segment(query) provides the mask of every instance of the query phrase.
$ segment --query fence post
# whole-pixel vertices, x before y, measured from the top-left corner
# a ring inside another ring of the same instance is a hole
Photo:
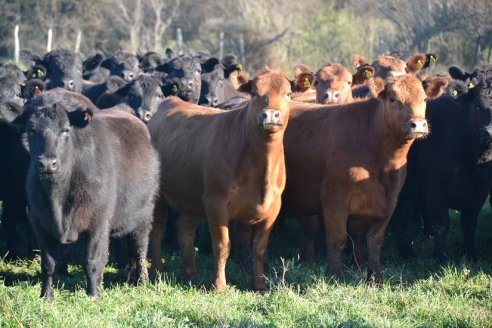
[[[51,51],[52,47],[52,29],[51,27],[48,31],[48,35],[47,48],[47,52]]]
[[[224,32],[221,31],[219,35],[219,59],[222,59],[224,55]]]
[[[77,35],[75,47],[75,52],[79,52],[80,48],[80,46],[82,34],[81,30],[78,30]]]
[[[177,46],[178,54],[181,55],[183,54],[183,44],[182,33],[181,28],[177,28],[176,32]]]
[[[14,32],[15,42],[14,58],[16,63],[20,62],[19,61],[20,44],[19,39],[19,25],[16,25],[15,28]]]

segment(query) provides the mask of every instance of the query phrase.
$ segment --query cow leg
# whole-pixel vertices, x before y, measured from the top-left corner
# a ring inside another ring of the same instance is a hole
[[[100,295],[99,289],[103,278],[103,271],[108,259],[109,237],[109,228],[106,226],[99,229],[90,235],[88,242],[87,249],[85,268],[87,280],[87,294],[92,297],[99,299]],[[110,222],[106,221],[103,225],[107,225]]]
[[[149,241],[149,235],[151,228],[151,223],[147,224],[143,224],[139,230],[135,231],[131,234],[132,244],[132,250],[133,256],[136,260],[137,272],[136,284],[147,282],[149,277],[148,275],[147,258],[147,252]]]
[[[274,219],[265,220],[253,226],[253,232],[252,251],[254,256],[253,269],[252,286],[253,290],[258,291],[266,291],[264,269],[264,257],[268,244],[269,236],[276,218],[272,218]]]
[[[242,266],[250,273],[252,267],[251,260],[252,260],[251,255],[252,225],[248,223],[239,221],[232,221],[230,225],[231,225],[232,244],[235,251],[239,255],[239,259]]]
[[[325,226],[325,233],[327,237],[326,240],[328,254],[329,274],[338,280],[341,276],[341,257],[342,251],[345,246],[347,237],[347,222],[349,213],[344,208],[332,209],[325,205],[323,211]]]
[[[162,240],[165,233],[166,221],[166,211],[167,207],[165,203],[162,199],[158,199],[155,203],[154,212],[154,217],[152,226],[150,234],[150,243],[152,254],[152,259],[151,276],[154,277],[157,275],[157,272],[163,272],[162,251]]]
[[[427,204],[427,214],[426,214],[430,221],[432,231],[435,237],[434,256],[437,260],[441,262],[446,259],[445,248],[445,242],[447,234],[449,230],[449,226],[450,222],[449,215],[447,207],[443,206],[435,205],[431,204]]]
[[[300,256],[301,260],[307,263],[312,263],[314,258],[315,244],[317,234],[320,228],[320,218],[316,215],[312,216],[306,217],[300,219],[300,223],[303,228],[303,244],[301,249]]]
[[[230,249],[229,228],[228,229],[229,219],[227,208],[220,205],[210,206],[207,209],[207,215],[213,248],[214,262],[216,271],[216,275],[214,280],[214,284],[217,292],[219,292],[226,287],[226,282],[225,271],[226,263],[230,253]]]
[[[476,260],[476,256],[474,246],[474,238],[477,222],[478,215],[478,211],[473,209],[464,209],[461,213],[461,220],[460,222],[464,240],[463,243],[463,255],[468,257],[472,260]]]
[[[397,240],[397,247],[401,256],[405,259],[416,257],[416,252],[414,248],[414,244],[413,227],[417,221],[418,211],[413,201],[405,199],[400,199],[391,220],[391,227]]]
[[[367,281],[374,284],[379,285],[382,283],[383,279],[381,271],[381,267],[380,258],[381,251],[384,240],[384,235],[386,227],[388,220],[385,220],[385,222],[381,224],[377,225],[374,222],[372,227],[367,231],[367,235],[366,237],[367,241],[368,255],[368,270]]]
[[[196,232],[197,227],[201,219],[199,218],[185,216],[185,215],[181,213],[178,219],[177,224],[177,229],[179,246],[181,251],[181,255],[183,260],[183,269],[186,279],[190,279],[196,276],[197,272],[194,253],[194,243]]]
[[[55,272],[56,264],[60,254],[59,254],[61,246],[57,241],[53,239],[45,233],[40,225],[38,220],[31,220],[34,232],[35,232],[41,251],[41,261],[42,281],[41,292],[40,297],[46,297],[48,300],[53,301],[54,297],[53,276]]]

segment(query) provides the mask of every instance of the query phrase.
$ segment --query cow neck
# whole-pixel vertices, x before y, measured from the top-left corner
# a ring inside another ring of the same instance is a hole
[[[266,134],[257,124],[256,119],[253,114],[253,110],[248,106],[238,111],[238,122],[242,126],[243,150],[243,155],[239,158],[251,158],[256,169],[262,177],[263,182],[262,193],[264,195],[267,187],[271,181],[272,175],[276,174],[280,171],[276,169],[280,164],[285,166],[284,155],[283,138],[285,129],[271,134]]]
[[[73,139],[74,135],[72,133],[72,138],[70,138],[67,145],[67,149],[72,149],[68,153],[63,155],[64,160],[62,164],[62,170],[58,173],[46,179],[41,179],[42,186],[47,194],[50,201],[50,205],[53,216],[54,227],[61,241],[65,240],[66,236],[69,232],[72,225],[72,217],[67,216],[64,212],[65,203],[67,202],[67,196],[69,193],[72,186],[72,169],[74,165],[76,155],[73,150]]]
[[[414,139],[403,139],[400,137],[394,135],[390,130],[387,124],[384,124],[383,141],[381,144],[382,150],[383,151],[379,152],[380,156],[379,160],[380,162],[386,170],[390,170],[399,169],[406,164],[407,160],[407,156]]]

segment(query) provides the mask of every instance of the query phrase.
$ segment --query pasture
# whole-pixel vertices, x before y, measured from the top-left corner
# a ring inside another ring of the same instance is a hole
[[[273,233],[268,252],[267,281],[270,290],[263,295],[249,291],[250,277],[233,253],[227,267],[229,287],[218,295],[212,289],[213,268],[209,237],[204,221],[200,227],[196,245],[199,280],[190,283],[183,280],[181,261],[177,254],[164,253],[165,273],[153,282],[137,287],[127,284],[118,278],[116,269],[110,265],[106,266],[101,301],[97,302],[85,295],[85,277],[81,265],[69,265],[69,277],[57,277],[55,285],[55,300],[53,304],[39,297],[41,273],[39,254],[33,259],[10,263],[0,260],[0,327],[176,327],[209,326],[342,327],[492,327],[492,211],[487,202],[478,221],[476,241],[478,261],[474,263],[460,258],[462,237],[456,212],[452,212],[451,230],[447,240],[449,263],[440,264],[431,259],[433,242],[420,233],[417,246],[419,259],[405,262],[398,256],[392,236],[387,233],[382,255],[385,282],[379,289],[365,284],[365,271],[358,271],[352,266],[348,253],[343,257],[344,277],[340,282],[334,282],[325,274],[327,268],[322,255],[318,255],[313,265],[302,264],[298,258],[298,247],[301,236],[297,221],[291,218],[287,224],[289,239],[283,241],[277,233]]]

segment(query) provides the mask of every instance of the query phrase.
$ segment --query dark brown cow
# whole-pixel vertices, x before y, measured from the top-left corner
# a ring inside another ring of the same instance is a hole
[[[148,125],[154,144],[162,159],[161,199],[156,210],[152,235],[153,263],[157,269],[161,269],[160,248],[164,223],[165,202],[181,213],[178,222],[178,236],[184,264],[184,273],[188,278],[196,275],[193,244],[197,225],[203,217],[207,216],[212,240],[216,274],[214,283],[218,292],[226,286],[225,268],[230,249],[228,224],[231,219],[239,220],[253,225],[254,234],[252,248],[254,257],[252,286],[254,290],[265,290],[264,266],[263,261],[271,229],[280,209],[280,199],[286,180],[283,147],[283,135],[288,121],[291,87],[288,79],[282,72],[266,69],[253,82],[253,97],[242,108],[226,111],[206,108],[181,101],[174,97],[162,103]]]
[[[340,106],[331,106],[291,102],[291,119],[284,140],[288,178],[283,200],[285,210],[290,213],[305,216],[323,214],[325,224],[329,256],[330,274],[336,277],[341,276],[341,252],[346,243],[347,231],[356,241],[356,254],[361,255],[361,249],[366,241],[369,256],[368,273],[377,283],[382,280],[380,265],[380,253],[387,224],[395,207],[398,194],[402,186],[406,172],[406,155],[414,139],[426,135],[428,131],[425,118],[426,100],[427,96],[420,80],[412,76],[390,77],[385,88],[379,97]]]

